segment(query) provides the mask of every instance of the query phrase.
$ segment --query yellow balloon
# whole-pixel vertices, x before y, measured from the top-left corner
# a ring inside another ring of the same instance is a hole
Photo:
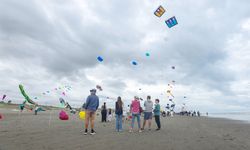
[[[79,113],[79,117],[81,120],[85,120],[85,111],[80,111]]]

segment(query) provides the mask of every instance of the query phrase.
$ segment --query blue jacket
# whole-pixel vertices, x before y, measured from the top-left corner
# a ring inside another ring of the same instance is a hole
[[[98,109],[99,105],[99,100],[98,96],[97,96],[93,94],[94,95],[89,95],[87,98],[85,108],[87,110],[96,111]]]

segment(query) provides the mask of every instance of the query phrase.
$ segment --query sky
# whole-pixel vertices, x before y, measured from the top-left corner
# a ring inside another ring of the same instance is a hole
[[[11,100],[15,103],[21,103],[24,99],[17,86],[21,83],[31,98],[37,97],[36,103],[47,105],[58,105],[61,96],[74,107],[80,107],[85,101],[90,89],[95,88],[97,84],[102,86],[103,90],[96,93],[100,96],[100,103],[107,102],[109,107],[113,107],[116,101],[105,97],[115,98],[121,96],[127,106],[136,95],[145,99],[148,94],[154,99],[159,98],[163,108],[169,102],[167,93],[168,85],[173,79],[175,83],[172,90],[177,112],[184,102],[188,110],[199,110],[203,112],[222,112],[249,111],[250,106],[250,0],[225,0],[221,1],[215,0],[128,0],[124,1],[112,0],[40,0],[0,0],[0,96],[6,94],[6,101]],[[175,16],[179,24],[169,29],[164,21]],[[155,17],[154,12],[160,4],[167,10],[162,17]],[[68,86],[73,88],[63,96],[60,90],[54,88]],[[98,62],[97,56],[103,56],[104,62]],[[137,61],[138,65],[131,65],[132,60]],[[51,91],[45,95],[41,94],[47,91]],[[144,54],[150,53],[149,57]],[[175,69],[170,68],[175,65]]]

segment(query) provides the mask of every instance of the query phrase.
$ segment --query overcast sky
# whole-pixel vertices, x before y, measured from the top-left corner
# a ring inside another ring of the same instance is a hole
[[[97,85],[102,85],[103,91],[98,93],[101,97],[101,103],[108,102],[109,107],[113,107],[115,100],[105,100],[105,96],[114,97],[121,96],[127,105],[135,95],[145,98],[149,94],[153,99],[159,98],[163,106],[168,103],[167,91],[168,85],[172,80],[176,81],[172,91],[178,112],[183,102],[190,109],[200,110],[204,112],[249,111],[250,105],[250,0],[244,0],[183,0],[85,0],[0,0],[0,95],[7,94],[6,101],[11,100],[17,103],[21,103],[23,98],[18,89],[18,84],[23,84],[26,91],[31,98],[38,97],[36,101],[40,104],[49,104],[58,105],[60,96],[62,97],[61,91],[55,91],[54,88],[67,85],[71,86],[72,90],[67,92],[64,98],[74,106],[81,106],[89,94],[89,90]],[[173,16],[177,17],[178,25],[169,29],[164,21]],[[166,9],[166,13],[160,18],[156,17],[153,13],[160,4]],[[96,58],[101,55],[105,60],[99,63]],[[137,66],[130,64],[134,59],[138,62]],[[149,57],[145,56],[146,51],[150,53]],[[43,95],[48,89],[50,93]],[[172,70],[172,66],[177,67]]]

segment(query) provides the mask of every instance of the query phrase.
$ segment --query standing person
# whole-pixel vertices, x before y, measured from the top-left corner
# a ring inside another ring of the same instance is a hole
[[[111,107],[108,111],[108,122],[111,122],[112,120],[112,111]]]
[[[132,118],[131,127],[129,132],[132,132],[134,127],[135,118],[137,118],[139,132],[141,132],[140,117],[140,102],[138,97],[136,96],[135,95],[134,99],[131,104],[131,108]]]
[[[161,129],[160,116],[160,108],[159,99],[156,99],[155,102],[156,103],[155,106],[154,111],[155,121],[157,125],[158,128],[156,129],[157,131]]]
[[[143,131],[146,124],[146,122],[148,122],[148,126],[150,131],[151,129],[152,113],[153,107],[153,102],[151,100],[151,96],[147,96],[147,99],[144,103],[145,108],[144,113],[144,120],[142,129]]]
[[[93,135],[97,133],[94,131],[94,127],[95,113],[99,106],[99,98],[100,97],[96,96],[96,89],[91,89],[93,90],[90,90],[91,95],[89,95],[86,101],[85,110],[86,114],[85,123],[85,133],[83,134],[87,135],[88,133],[88,127],[90,121],[91,123],[91,133],[89,134]]]
[[[116,130],[117,132],[121,132],[122,130],[122,123],[123,109],[123,103],[120,96],[117,98],[117,99],[115,107],[116,121]]]
[[[107,116],[107,112],[106,103],[105,101],[102,107],[101,113],[102,117],[102,121],[101,119],[102,122],[106,122]]]

